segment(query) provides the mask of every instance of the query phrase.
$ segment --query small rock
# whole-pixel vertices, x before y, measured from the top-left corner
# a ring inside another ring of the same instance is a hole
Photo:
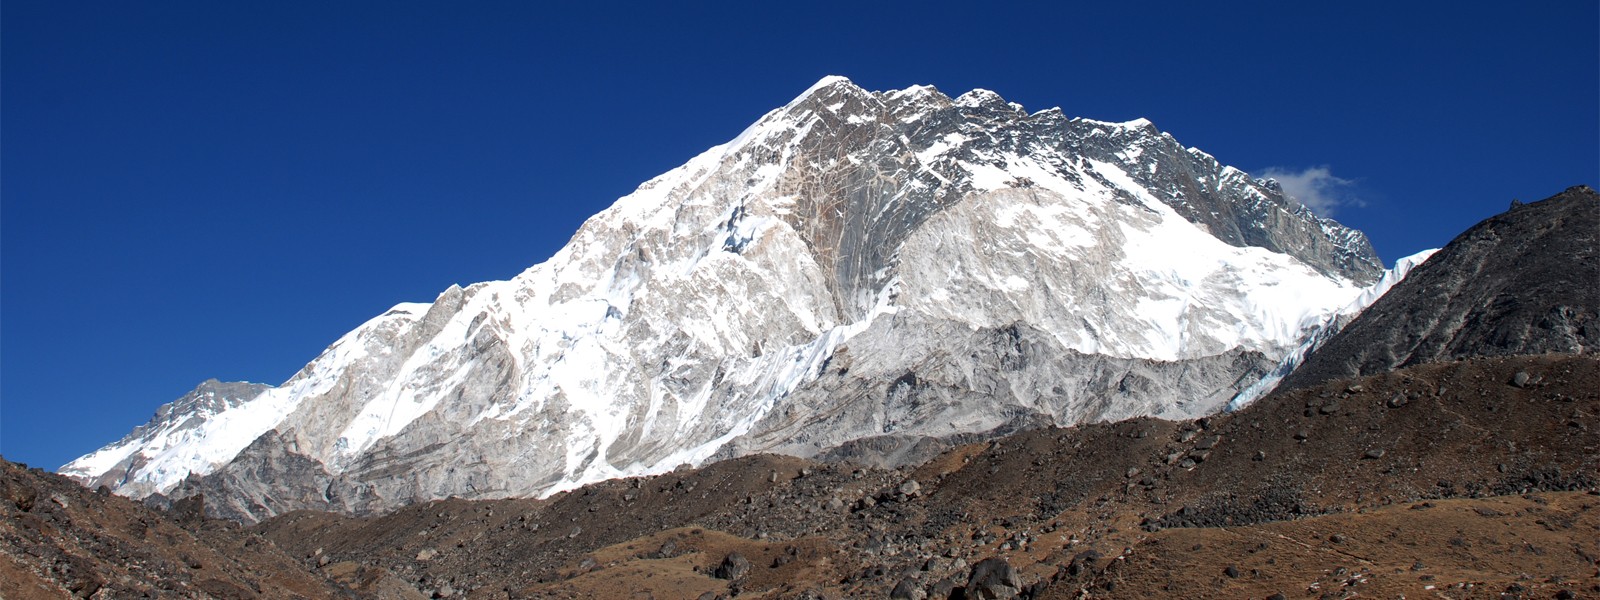
[[[1532,377],[1525,371],[1519,371],[1513,375],[1511,383],[1514,387],[1522,388],[1526,387]]]
[[[1071,576],[1076,576],[1087,573],[1094,567],[1095,561],[1099,560],[1100,554],[1096,551],[1091,549],[1080,552],[1071,558],[1066,568],[1067,574]]]
[[[654,558],[661,559],[671,558],[676,555],[677,547],[676,541],[673,539],[667,539],[654,554]]]
[[[912,577],[906,577],[901,579],[893,589],[889,596],[891,600],[924,600],[928,597],[926,592],[922,588]]]
[[[1258,450],[1255,454],[1253,458],[1254,461],[1264,461],[1267,456],[1265,452]]]
[[[1236,566],[1232,565],[1228,565],[1224,570],[1225,575],[1230,578],[1237,578],[1240,576],[1240,572]]]
[[[1388,399],[1385,404],[1389,408],[1399,408],[1407,404],[1408,399],[1405,395],[1397,393]]]
[[[737,581],[746,575],[752,567],[750,561],[737,552],[733,552],[727,555],[724,559],[712,572],[713,577],[726,580]]]
[[[1378,459],[1383,457],[1386,451],[1382,449],[1369,449],[1364,453],[1363,458],[1366,459]]]
[[[1282,593],[1275,593],[1272,595],[1267,597],[1267,600],[1288,600],[1286,596]]]
[[[1008,600],[1017,596],[1021,589],[1021,584],[1017,572],[1003,557],[990,557],[973,566],[966,588],[967,598],[987,600]]]
[[[1335,413],[1340,409],[1340,405],[1336,402],[1330,402],[1323,405],[1318,409],[1319,413],[1326,415]]]
[[[1343,542],[1347,539],[1341,534],[1333,534],[1328,538],[1330,542],[1338,544]]]
[[[1137,467],[1131,467],[1125,472],[1125,477],[1130,479],[1140,474],[1141,470]]]
[[[1294,435],[1294,439],[1301,441],[1307,440],[1311,434],[1306,430],[1302,429],[1297,431]]]
[[[898,489],[899,493],[909,497],[913,497],[920,494],[921,486],[917,481],[913,479],[901,484]]]
[[[421,561],[429,561],[436,557],[438,553],[434,548],[424,548],[417,553],[414,560]]]

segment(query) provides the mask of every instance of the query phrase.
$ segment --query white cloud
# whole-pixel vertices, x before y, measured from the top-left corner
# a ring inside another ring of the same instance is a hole
[[[1299,170],[1273,167],[1263,170],[1262,177],[1276,180],[1281,186],[1285,194],[1309,208],[1315,213],[1324,217],[1331,217],[1338,208],[1345,206],[1365,207],[1365,202],[1356,196],[1355,181],[1332,175],[1329,167],[1325,165]]]

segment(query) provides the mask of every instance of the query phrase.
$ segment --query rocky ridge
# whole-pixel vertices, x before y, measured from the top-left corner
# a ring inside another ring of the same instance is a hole
[[[350,598],[346,588],[319,572],[306,568],[270,541],[234,523],[203,518],[198,500],[191,500],[170,511],[151,510],[131,500],[110,494],[105,487],[94,493],[61,476],[0,460],[0,596],[10,600],[55,600],[65,598],[212,598],[234,600],[261,599]]]
[[[1284,381],[1284,387],[1304,387],[1331,379],[1382,373],[1399,367],[1478,356],[1600,352],[1600,195],[1587,186],[1575,186],[1547,199],[1527,204],[1515,203],[1510,210],[1473,226],[1409,274],[1405,285],[1383,296]]]

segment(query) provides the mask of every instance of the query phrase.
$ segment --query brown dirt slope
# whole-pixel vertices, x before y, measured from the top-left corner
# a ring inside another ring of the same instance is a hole
[[[199,517],[195,503],[184,504],[172,512],[158,512],[121,497],[91,492],[63,477],[0,460],[0,598],[15,600],[82,598],[147,598],[310,599],[351,597],[344,589],[283,554],[273,543],[232,523],[210,521]]]
[[[1489,498],[1438,500],[1389,506],[1373,510],[1240,527],[1170,529],[1150,535],[1125,548],[1101,570],[1059,580],[1042,598],[1124,597],[1265,598],[1277,593],[1289,598],[1503,598],[1593,597],[1595,560],[1600,557],[1600,497],[1575,491]]]

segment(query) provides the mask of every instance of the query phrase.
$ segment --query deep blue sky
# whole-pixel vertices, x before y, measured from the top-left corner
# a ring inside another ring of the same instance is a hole
[[[870,90],[932,84],[952,95],[980,86],[1026,106],[1105,120],[1147,118],[1185,143],[1253,173],[1320,168],[1349,183],[1331,191],[1339,220],[1367,232],[1385,260],[1437,245],[1517,198],[1532,200],[1600,179],[1600,66],[1593,0],[1407,8],[1434,3],[1265,3],[1209,7],[1197,2],[1072,4],[751,2],[570,6],[587,3],[101,2],[6,0],[0,14],[0,410],[0,454],[49,469],[116,439],[207,377],[281,383],[340,335],[399,301],[428,301],[451,284],[508,278],[556,251],[585,219],[644,181],[733,136],[828,73],[846,75]]]

